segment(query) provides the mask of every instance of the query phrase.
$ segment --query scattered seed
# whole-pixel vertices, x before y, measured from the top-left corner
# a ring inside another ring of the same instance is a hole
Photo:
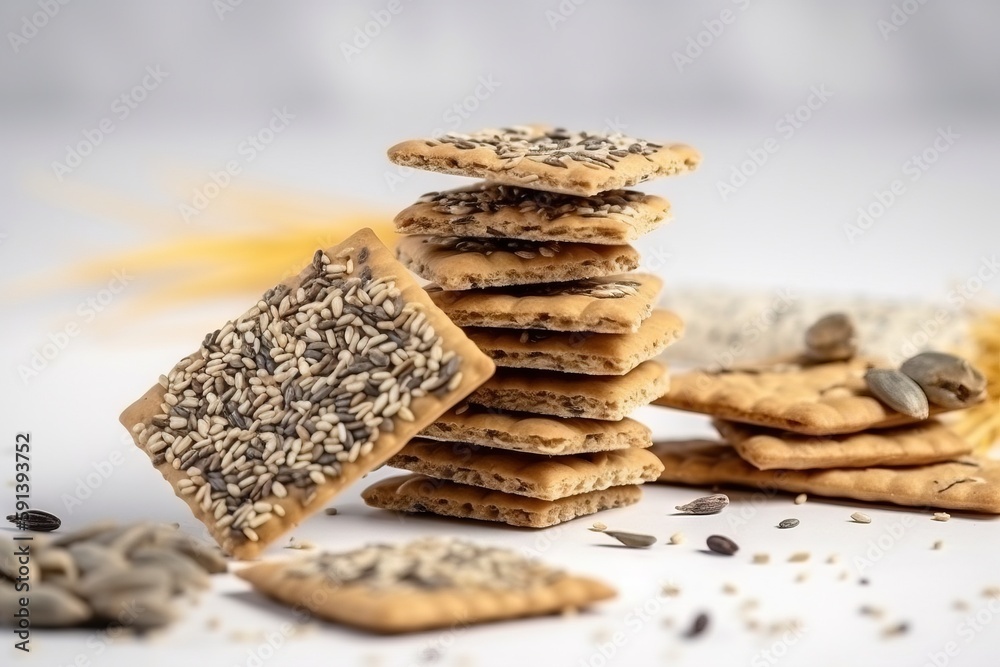
[[[685,634],[685,638],[696,638],[705,632],[709,625],[709,616],[704,612],[700,612],[695,618],[692,624]]]
[[[857,350],[856,339],[856,330],[849,316],[843,313],[832,313],[821,318],[808,328],[805,335],[806,355],[814,361],[823,362],[839,361],[849,359],[854,356]]]
[[[785,520],[780,521],[777,527],[780,529],[788,529],[796,527],[800,524],[799,520],[795,518],[783,519]]]
[[[788,562],[804,562],[810,559],[810,552],[796,552],[789,557]]]
[[[709,549],[713,552],[728,556],[735,554],[739,548],[737,544],[732,540],[724,536],[718,535],[713,535],[707,538],[706,543]]]
[[[797,506],[803,504],[807,501],[808,497],[806,493],[800,493],[795,497],[794,502]]]
[[[1000,598],[1000,586],[990,586],[985,588],[982,592],[982,597],[993,598]]]
[[[770,555],[766,553],[758,553],[754,555],[752,561],[755,564],[768,564],[770,561]]]
[[[669,543],[673,545],[677,545],[682,544],[685,540],[685,535],[681,532],[677,532],[672,534],[669,539]]]
[[[944,512],[937,512],[933,514],[932,519],[936,521],[942,521],[940,522],[948,521],[951,517],[950,513]]]
[[[680,588],[673,584],[667,584],[662,587],[662,591],[664,595],[672,597],[678,596],[681,592]]]
[[[943,540],[939,540],[941,539],[935,541],[932,545],[932,549],[935,550],[940,550],[943,548],[944,544]]]
[[[952,604],[952,608],[957,611],[965,611],[969,609],[969,604],[965,601],[960,599],[956,599]]]
[[[324,513],[328,516],[335,516],[339,513],[337,508],[335,507],[325,508]]]
[[[617,540],[627,547],[632,548],[645,548],[655,544],[656,538],[650,535],[640,534],[618,531],[610,531],[606,530],[601,532]]]
[[[905,634],[909,631],[909,624],[906,622],[899,622],[899,623],[886,627],[883,631],[882,635],[886,638],[890,638],[899,636]]]
[[[731,502],[726,494],[716,494],[699,498],[683,505],[676,506],[675,509],[683,513],[697,515],[703,515],[719,513]]]
[[[61,525],[61,520],[53,514],[42,510],[34,509],[30,509],[15,514],[7,515],[7,520],[15,525],[19,530],[23,530],[39,532],[50,532],[58,529]]]
[[[921,387],[930,401],[947,408],[964,408],[980,402],[985,398],[987,383],[985,376],[965,360],[953,355],[937,352],[924,352],[908,359],[900,366],[900,371],[910,378]]]
[[[603,532],[607,530],[607,525],[602,522],[594,522],[589,530],[596,532]]]
[[[827,565],[828,564],[835,564],[839,562],[839,556],[836,554],[831,554],[826,560]]]
[[[855,512],[851,514],[851,519],[856,523],[867,524],[871,524],[871,517],[861,512]]]
[[[723,583],[722,592],[726,594],[733,595],[738,594],[738,588],[731,583]]]
[[[801,583],[807,580],[808,578],[808,572],[803,571],[798,574],[795,579],[796,584],[797,583]]]
[[[870,605],[862,605],[859,610],[859,613],[864,616],[869,616],[875,618],[879,618],[883,617],[885,612],[881,609]]]

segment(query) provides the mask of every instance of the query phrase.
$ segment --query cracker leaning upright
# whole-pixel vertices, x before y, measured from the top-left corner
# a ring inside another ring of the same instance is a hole
[[[300,275],[269,290],[250,310],[206,336],[199,350],[180,361],[163,379],[121,415],[121,421],[153,463],[226,551],[239,558],[251,558],[310,514],[322,508],[339,491],[395,454],[409,439],[490,377],[495,367],[433,303],[373,233],[366,228],[329,250],[316,252],[313,261]]]
[[[389,148],[388,159],[397,164],[444,173],[482,178],[497,183],[526,186],[550,192],[590,196],[609,190],[624,188],[658,177],[685,173],[696,169],[702,158],[693,147],[682,144],[663,145],[617,133],[573,132],[541,125],[529,125],[483,130],[466,134],[450,132],[439,137],[405,141]]]

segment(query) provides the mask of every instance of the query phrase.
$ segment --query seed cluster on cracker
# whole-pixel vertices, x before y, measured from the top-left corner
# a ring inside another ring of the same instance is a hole
[[[658,277],[636,273],[640,255],[630,244],[668,220],[671,206],[662,198],[624,189],[653,178],[695,170],[701,156],[689,146],[661,144],[617,134],[594,134],[537,126],[520,126],[402,142],[388,150],[392,162],[439,172],[486,179],[470,186],[426,194],[396,217],[396,230],[405,236],[397,245],[397,258],[431,284],[426,288],[431,298],[499,368],[467,401],[434,422],[388,463],[411,473],[374,483],[363,494],[367,504],[386,509],[433,513],[534,527],[549,526],[587,514],[638,502],[641,483],[656,479],[662,466],[648,450],[651,432],[628,417],[632,411],[660,396],[669,387],[667,369],[652,359],[680,337],[684,325],[676,313],[652,308],[662,285]]]
[[[657,444],[654,449],[665,468],[659,480],[674,483],[707,484],[729,483],[904,505],[1000,513],[1000,465],[972,454],[972,444],[949,428],[946,413],[975,406],[985,400],[987,379],[964,359],[948,354],[923,351],[894,368],[879,359],[860,356],[854,327],[849,317],[834,313],[820,319],[806,331],[804,351],[775,360],[731,368],[693,371],[674,378],[671,389],[656,404],[710,415],[724,442],[684,441]]]

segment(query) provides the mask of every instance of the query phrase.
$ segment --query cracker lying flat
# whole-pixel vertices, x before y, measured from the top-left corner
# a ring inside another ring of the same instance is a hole
[[[594,419],[617,420],[627,416],[638,407],[649,404],[655,397],[663,394],[669,386],[670,380],[666,366],[655,361],[646,361],[623,376],[594,376],[545,371],[510,369],[498,369],[494,376],[469,397],[470,402],[495,409],[532,412],[561,417],[584,417]]]
[[[614,450],[635,447],[645,448],[652,445],[651,432],[647,427],[630,418],[614,421],[577,418],[548,417],[529,413],[504,411],[468,404],[451,410],[423,430],[420,435],[430,439],[471,443],[487,447],[541,454],[558,455]]]
[[[445,291],[435,285],[427,288],[432,300],[459,326],[489,327],[620,334],[637,332],[643,320],[650,316],[655,301],[662,287],[662,281],[656,276],[639,273],[563,283],[555,283],[493,289],[462,291]]]
[[[893,410],[868,394],[863,377],[866,370],[877,363],[867,359],[857,358],[850,361],[801,366],[795,363],[784,364],[779,370],[736,370],[715,372],[695,371],[678,375],[673,378],[670,391],[654,402],[658,405],[707,414],[718,418],[812,435],[842,434],[912,423],[916,420]],[[937,414],[946,411],[939,409],[931,412]]]
[[[665,466],[659,481],[701,486],[733,484],[758,488],[769,492],[774,489],[795,493],[854,499],[871,502],[888,502],[900,505],[964,510],[1000,514],[1000,462],[971,457],[949,462],[912,467],[884,467],[807,470],[759,470],[739,457],[733,448],[723,443],[707,441],[678,441],[655,444],[653,449]]]
[[[396,253],[400,261],[415,273],[447,290],[462,290],[574,280],[613,275],[638,268],[640,254],[629,245],[607,245],[529,241],[509,239],[483,239],[417,235],[402,238],[398,243]]]
[[[259,564],[239,571],[236,575],[250,582],[257,591],[296,608],[304,608],[321,618],[381,634],[462,627],[468,624],[549,614],[584,607],[615,596],[615,591],[599,581],[569,574],[507,550],[454,539],[430,537],[403,545],[372,545],[347,553],[321,552],[304,559]]]
[[[184,359],[120,417],[140,447],[224,549],[238,558],[251,558],[314,511],[322,509],[335,494],[397,452],[407,440],[464,397],[493,372],[493,364],[432,302],[370,230],[361,230],[336,247],[317,252],[312,263],[296,277],[269,290],[250,310],[206,337],[199,351]],[[440,359],[435,370],[414,361],[417,356]]]
[[[641,488],[635,485],[613,487],[551,501],[543,500],[455,483],[415,474],[389,477],[363,490],[362,497],[369,506],[390,510],[409,512],[428,512],[445,516],[500,522],[515,526],[539,528],[550,526],[600,511],[634,504],[641,499]]]
[[[759,469],[801,469],[854,467],[919,465],[950,460],[971,452],[972,446],[939,422],[934,420],[913,425],[837,436],[810,436],[779,431],[732,422],[717,420],[713,423],[723,438],[733,446],[741,457]]]
[[[396,164],[438,172],[481,178],[498,183],[527,186],[546,191],[590,196],[604,191],[628,187],[655,177],[675,175],[694,170],[702,158],[695,149],[683,144],[662,145],[616,133],[571,132],[542,125],[526,125],[495,129],[487,129],[467,134],[450,132],[438,137],[405,141],[390,148],[388,152],[389,159]]]
[[[677,315],[669,311],[655,310],[652,315],[642,322],[638,332],[631,334],[599,334],[587,332],[553,332],[542,330],[521,331],[506,329],[466,328],[466,333],[474,343],[500,367],[527,368],[593,375],[624,375],[644,361],[654,358],[682,335],[683,323]]]
[[[630,242],[652,231],[669,219],[670,202],[658,196],[627,190],[614,190],[587,197],[561,194],[526,188],[483,182],[472,186],[446,191],[428,193],[395,217],[396,230],[402,234],[429,234],[441,236],[494,237],[540,241],[556,241],[604,244],[621,244]]]
[[[458,442],[445,442],[416,438],[388,461],[386,465],[436,478],[538,499],[553,500],[615,486],[638,484],[657,479],[662,467],[657,457],[644,449],[630,449],[574,455],[550,456],[494,449]]]

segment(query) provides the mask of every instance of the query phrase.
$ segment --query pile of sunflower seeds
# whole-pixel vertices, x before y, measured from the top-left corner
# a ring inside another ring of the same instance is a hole
[[[428,589],[463,587],[499,590],[524,589],[547,585],[565,576],[563,572],[522,556],[511,550],[483,546],[455,538],[429,537],[401,545],[376,544],[343,554],[324,552],[297,562],[288,569],[288,576],[303,577],[321,574],[337,585],[357,584],[374,588],[405,587]]]
[[[382,433],[394,431],[394,420],[412,421],[411,399],[451,391],[462,382],[461,359],[452,352],[443,352],[442,339],[415,305],[404,302],[393,278],[373,278],[369,266],[356,272],[349,251],[333,260],[319,250],[298,289],[280,285],[268,291],[250,311],[206,337],[199,351],[179,363],[161,382],[165,393],[160,413],[148,423],[133,427],[139,442],[153,457],[154,464],[167,464],[188,474],[177,485],[179,494],[191,497],[221,530],[228,529],[235,538],[258,542],[257,528],[286,514],[282,500],[289,496],[305,506],[314,501],[316,488],[341,474],[342,466],[370,453]],[[357,255],[360,265],[368,259],[366,248]]]
[[[25,592],[14,589],[18,571],[14,541],[0,535],[0,624],[12,622],[21,597],[29,598],[31,624],[37,627],[67,627],[98,623],[143,630],[168,624],[178,615],[174,597],[203,590],[209,587],[209,575],[226,571],[226,562],[219,549],[184,535],[175,526],[149,523],[141,523],[118,526],[113,523],[98,523],[73,533],[45,538],[36,537],[32,543],[27,578],[31,589]]]
[[[540,255],[544,257],[553,257],[561,251],[561,244],[557,242],[547,242],[512,239],[495,239],[448,236],[444,237],[432,236],[424,242],[450,250],[456,250],[460,252],[471,252],[480,253],[488,256],[495,252],[510,252],[524,259],[533,259]]]
[[[531,127],[516,126],[498,129],[488,129],[469,134],[450,132],[439,137],[434,141],[427,141],[428,145],[448,144],[460,149],[490,148],[500,159],[508,160],[507,169],[524,159],[532,160],[558,167],[567,167],[571,160],[593,168],[615,169],[615,163],[630,155],[641,155],[652,161],[648,156],[661,149],[662,145],[630,137],[621,133],[595,134],[584,132],[572,132],[559,128],[541,133]]]
[[[549,220],[570,216],[598,218],[613,217],[628,221],[639,212],[632,206],[642,201],[646,196],[639,192],[626,190],[611,190],[589,197],[561,194],[507,185],[488,184],[481,187],[423,194],[418,202],[433,204],[433,211],[458,217],[449,221],[457,225],[472,220],[472,215],[480,212],[489,213],[516,208],[520,213],[542,216]]]

